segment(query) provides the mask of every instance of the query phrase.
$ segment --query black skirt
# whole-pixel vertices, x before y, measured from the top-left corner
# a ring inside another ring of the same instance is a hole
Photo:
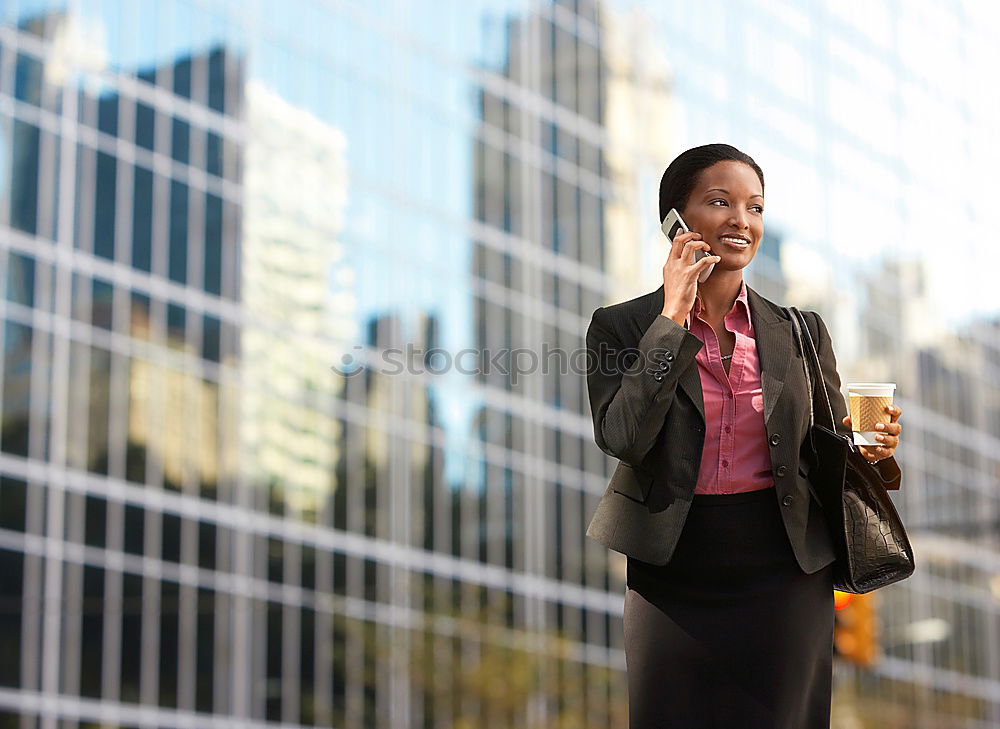
[[[830,719],[834,622],[832,564],[808,576],[798,566],[782,522],[774,487],[747,493],[715,495],[695,495],[676,548],[668,565],[659,566],[628,558],[624,629],[631,729],[829,729]]]

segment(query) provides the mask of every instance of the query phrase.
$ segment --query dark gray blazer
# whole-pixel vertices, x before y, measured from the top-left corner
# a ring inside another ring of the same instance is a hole
[[[620,460],[587,528],[587,534],[612,550],[661,566],[669,561],[688,513],[698,476],[706,426],[701,382],[695,357],[704,343],[682,326],[662,315],[663,286],[649,294],[595,311],[587,333],[587,347],[592,361],[587,381],[596,442],[604,452]],[[801,355],[795,342],[791,321],[780,307],[746,287],[760,365],[765,424],[777,500],[794,554],[804,573],[813,573],[836,559],[829,532],[808,482],[810,464],[808,458],[809,398]],[[818,350],[838,432],[849,433],[842,421],[847,412],[828,330],[817,312],[803,311]],[[888,488],[898,488],[902,474],[892,457],[874,466]]]

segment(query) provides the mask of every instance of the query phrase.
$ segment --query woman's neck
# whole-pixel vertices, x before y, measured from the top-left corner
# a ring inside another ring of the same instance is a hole
[[[743,281],[742,276],[742,269],[734,271],[714,271],[705,282],[698,284],[698,295],[701,300],[702,316],[707,320],[722,320],[732,308],[740,292]]]

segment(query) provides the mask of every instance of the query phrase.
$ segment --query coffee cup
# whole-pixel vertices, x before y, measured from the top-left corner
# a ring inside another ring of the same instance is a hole
[[[895,383],[859,383],[847,383],[853,439],[854,445],[877,446],[884,445],[876,439],[876,435],[884,434],[884,431],[877,431],[875,426],[879,423],[888,424],[891,420],[891,415],[885,408],[893,403]]]

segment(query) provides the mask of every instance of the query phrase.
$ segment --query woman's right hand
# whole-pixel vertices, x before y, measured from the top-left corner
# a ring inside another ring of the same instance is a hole
[[[696,263],[692,263],[695,251],[699,249],[711,251],[709,244],[703,240],[701,234],[696,232],[683,232],[674,237],[666,262],[663,267],[664,299],[662,314],[683,326],[684,321],[694,304],[697,292],[698,278],[705,268],[721,260],[721,256],[711,255],[702,257]]]

